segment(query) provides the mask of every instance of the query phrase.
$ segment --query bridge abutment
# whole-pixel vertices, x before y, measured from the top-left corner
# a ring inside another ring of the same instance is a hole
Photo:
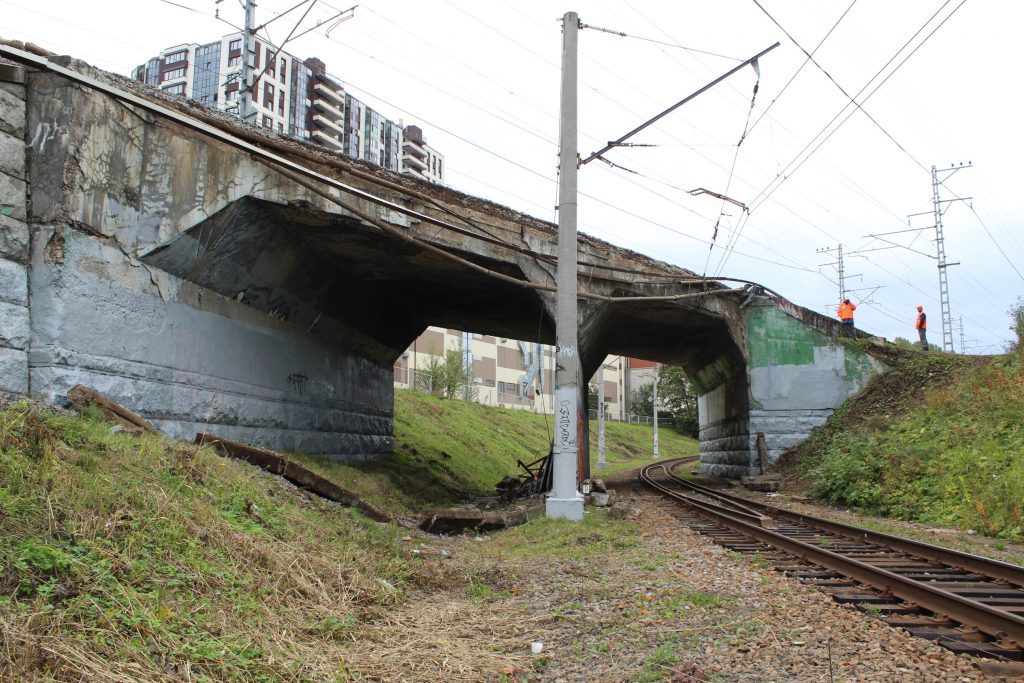
[[[25,106],[26,96],[26,73],[24,68],[0,63],[0,390],[18,393],[27,392],[29,384],[28,351],[30,340],[30,318],[28,281],[29,229],[27,219],[27,187],[25,142],[26,126]]]

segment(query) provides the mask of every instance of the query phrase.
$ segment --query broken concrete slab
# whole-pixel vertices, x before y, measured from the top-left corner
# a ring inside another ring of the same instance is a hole
[[[780,476],[775,473],[770,475],[746,476],[741,478],[742,485],[748,489],[755,491],[766,492],[777,492],[780,485]]]
[[[482,532],[495,531],[523,524],[533,518],[543,515],[543,508],[537,506],[523,510],[498,512],[494,511],[484,511],[477,508],[452,508],[427,510],[417,527],[424,531],[437,534],[456,534],[471,530]]]

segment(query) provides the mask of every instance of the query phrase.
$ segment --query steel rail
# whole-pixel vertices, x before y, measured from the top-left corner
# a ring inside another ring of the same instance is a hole
[[[717,498],[723,501],[743,505],[768,517],[802,523],[852,539],[876,543],[930,560],[958,566],[988,577],[1024,587],[1024,567],[1005,562],[881,532],[861,528],[792,511],[714,490],[686,480],[673,473],[671,469],[684,463],[678,462],[666,462],[666,470],[670,477],[694,491]]]
[[[710,507],[687,497],[658,482],[650,475],[650,471],[660,467],[667,472],[663,464],[645,466],[641,471],[641,480],[652,488],[689,506],[704,516],[736,532],[785,551],[842,574],[874,588],[961,623],[972,626],[1008,647],[1024,648],[1024,618],[902,576],[895,573],[792,538],[716,511]]]

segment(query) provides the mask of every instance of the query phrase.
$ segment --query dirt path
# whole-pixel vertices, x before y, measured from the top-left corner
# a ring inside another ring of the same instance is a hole
[[[681,525],[671,514],[672,506],[653,494],[619,485],[622,498],[639,510],[639,535],[622,535],[620,542],[592,533],[569,531],[564,550],[523,556],[499,534],[485,539],[427,539],[431,553],[445,549],[450,556],[422,554],[413,571],[419,590],[377,626],[376,640],[358,651],[361,672],[383,680],[514,681],[960,681],[998,680],[978,673],[971,661],[890,627],[749,559],[735,555]],[[551,538],[535,537],[527,527],[516,540],[518,545],[551,542]],[[416,657],[398,670],[403,651]],[[540,654],[530,653],[533,642],[544,643]],[[555,527],[537,527],[543,536],[555,533]],[[388,648],[399,648],[389,662]]]

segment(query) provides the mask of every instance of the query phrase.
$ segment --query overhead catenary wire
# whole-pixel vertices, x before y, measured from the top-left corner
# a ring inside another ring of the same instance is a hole
[[[834,23],[828,31],[780,90],[764,109],[760,115],[750,127],[750,131],[753,131],[758,125],[768,114],[774,105],[782,96],[797,77],[811,60],[812,55],[816,53],[828,39],[847,15],[858,0],[852,0],[846,9]]]
[[[804,147],[766,187],[747,203],[752,213],[777,191],[824,143],[828,141],[857,110],[853,110],[825,135],[834,122],[851,107],[848,102]],[[881,88],[953,15],[967,0],[962,1],[929,33],[860,101],[865,102]],[[886,63],[853,97],[855,101],[885,70],[935,18],[943,8],[940,7]],[[814,148],[810,149],[820,137],[821,139]],[[946,6],[951,0],[946,0],[942,7]]]
[[[923,170],[930,172],[928,168],[915,157],[872,116],[868,111],[863,108],[862,103],[857,102],[814,57],[812,52],[808,52],[764,7],[759,0],[752,0],[757,7],[778,27],[795,46],[803,52],[808,60],[815,65],[841,93],[908,157]]]

